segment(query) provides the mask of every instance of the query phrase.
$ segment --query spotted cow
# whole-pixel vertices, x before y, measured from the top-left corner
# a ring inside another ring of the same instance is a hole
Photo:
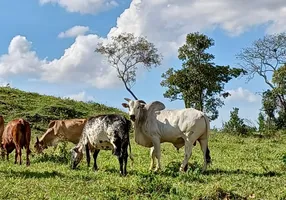
[[[100,150],[112,150],[113,154],[117,156],[119,161],[120,167],[120,173],[125,176],[127,173],[126,168],[128,156],[128,147],[129,145],[130,157],[132,161],[130,141],[129,138],[129,131],[132,123],[123,116],[114,114],[108,114],[106,115],[100,115],[93,117],[89,118],[84,127],[83,131],[82,136],[79,142],[71,151],[71,168],[74,170],[82,159],[84,150],[89,157],[89,152],[86,147],[89,147],[90,151],[94,152],[93,156],[94,160],[94,170],[98,169],[96,161],[98,154]],[[89,165],[89,159],[88,162]]]

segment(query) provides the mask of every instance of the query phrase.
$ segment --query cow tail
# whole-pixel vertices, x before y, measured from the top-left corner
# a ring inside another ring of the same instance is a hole
[[[129,157],[131,161],[131,165],[133,166],[134,160],[134,158],[132,154],[131,149],[130,138],[128,144],[129,142],[128,146],[129,144]]]
[[[208,117],[204,114],[203,116],[205,120],[206,125],[207,139],[209,138],[210,130],[210,123]],[[206,156],[206,161],[208,165],[209,163],[210,165],[211,161],[210,151],[207,145]]]

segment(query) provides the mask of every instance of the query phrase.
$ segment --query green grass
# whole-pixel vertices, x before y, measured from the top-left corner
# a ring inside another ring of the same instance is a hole
[[[119,165],[115,156],[111,155],[111,151],[100,151],[98,158],[99,171],[93,172],[91,167],[88,169],[84,160],[80,163],[78,170],[70,170],[68,160],[59,152],[64,151],[62,144],[58,149],[49,148],[44,155],[37,155],[33,153],[31,157],[31,167],[13,165],[14,157],[14,151],[10,156],[10,161],[0,161],[0,180],[1,184],[0,199],[252,199],[286,199],[286,165],[285,161],[286,147],[286,136],[271,138],[240,137],[227,134],[212,133],[209,144],[213,163],[203,175],[201,171],[203,160],[199,145],[195,146],[192,157],[189,162],[191,168],[185,173],[178,173],[179,166],[183,159],[183,147],[178,153],[171,144],[162,144],[162,172],[154,173],[148,170],[150,163],[149,150],[136,144],[131,133],[132,152],[135,158],[133,167],[128,163],[128,174],[125,178],[119,175]],[[14,115],[2,110],[4,106],[11,103],[7,98],[3,100],[8,90],[20,94],[15,101],[19,103],[19,107],[26,107],[21,111],[24,115],[26,111],[31,115],[36,114],[38,108],[40,116],[57,117],[51,112],[47,113],[45,109],[39,108],[52,105],[72,108],[76,112],[84,112],[86,116],[93,113],[102,112],[120,112],[115,109],[96,104],[89,104],[67,101],[51,97],[41,96],[0,87],[1,109],[6,116],[19,116],[20,110],[12,106]],[[32,147],[34,142],[36,134],[41,132],[35,126],[44,126],[46,122],[34,122]],[[29,105],[20,96],[28,96],[35,95],[34,103]],[[68,152],[73,145],[69,144],[66,149]],[[93,109],[99,106],[104,110]]]
[[[17,118],[21,117],[29,121],[33,130],[34,134],[39,134],[46,130],[46,128],[50,120],[63,119],[80,118],[84,118],[99,114],[108,113],[118,113],[125,114],[125,113],[115,108],[105,106],[105,105],[92,102],[88,103],[73,101],[75,100],[57,98],[52,96],[42,95],[36,93],[26,92],[16,89],[5,87],[0,87],[0,107],[1,115],[3,116],[6,123],[11,120]]]

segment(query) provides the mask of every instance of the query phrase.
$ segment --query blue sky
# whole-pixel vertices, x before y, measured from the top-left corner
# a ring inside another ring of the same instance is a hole
[[[215,55],[215,62],[219,65],[229,65],[235,67],[238,61],[234,57],[242,48],[250,46],[253,41],[258,39],[269,33],[277,33],[285,30],[286,2],[280,0],[266,1],[253,0],[246,5],[235,0],[222,0],[218,1],[208,0],[203,1],[185,0],[136,0],[130,1],[120,0],[29,0],[25,1],[4,0],[0,2],[0,84],[10,83],[15,88],[45,94],[72,98],[85,101],[91,100],[120,108],[124,97],[130,97],[129,93],[125,90],[111,67],[104,64],[102,56],[93,52],[98,42],[106,41],[108,37],[123,32],[132,32],[137,36],[144,35],[158,47],[159,51],[164,55],[163,65],[149,72],[140,69],[136,84],[132,89],[137,96],[147,102],[160,99],[169,109],[183,108],[183,102],[179,101],[172,102],[162,97],[165,89],[160,86],[161,74],[171,67],[180,67],[177,57],[177,48],[183,44],[186,34],[196,31],[204,33],[215,40],[215,46],[209,50]],[[225,106],[219,109],[220,113],[219,117],[216,121],[212,122],[212,126],[220,127],[223,121],[227,121],[233,107],[239,107],[241,117],[256,121],[261,104],[261,99],[258,93],[268,88],[262,79],[258,77],[247,83],[245,77],[233,80],[226,85],[225,89],[233,95],[225,101]]]

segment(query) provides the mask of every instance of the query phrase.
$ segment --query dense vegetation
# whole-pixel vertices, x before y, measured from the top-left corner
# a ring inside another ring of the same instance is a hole
[[[116,157],[111,155],[110,151],[100,152],[98,159],[99,172],[94,173],[91,168],[88,169],[84,160],[80,165],[78,170],[71,170],[68,163],[70,144],[62,144],[55,150],[51,147],[42,155],[37,155],[33,152],[30,167],[14,165],[12,155],[9,162],[5,161],[0,161],[0,179],[1,183],[0,198],[5,199],[253,199],[286,199],[285,187],[286,183],[286,155],[286,141],[285,134],[268,139],[264,138],[244,137],[222,133],[211,132],[210,147],[213,163],[204,175],[200,172],[203,162],[199,144],[195,147],[190,162],[190,168],[184,175],[178,172],[179,165],[183,158],[183,148],[178,153],[171,144],[162,144],[162,158],[163,170],[158,173],[149,172],[149,149],[137,145],[131,135],[132,150],[135,160],[133,167],[128,163],[128,177],[120,177],[118,170],[119,165]],[[84,103],[31,93],[9,88],[0,88],[0,108],[6,122],[16,117],[23,117],[30,121],[32,125],[33,146],[36,135],[42,134],[50,119],[58,119],[84,117],[100,113],[119,113],[119,110],[95,103]]]

